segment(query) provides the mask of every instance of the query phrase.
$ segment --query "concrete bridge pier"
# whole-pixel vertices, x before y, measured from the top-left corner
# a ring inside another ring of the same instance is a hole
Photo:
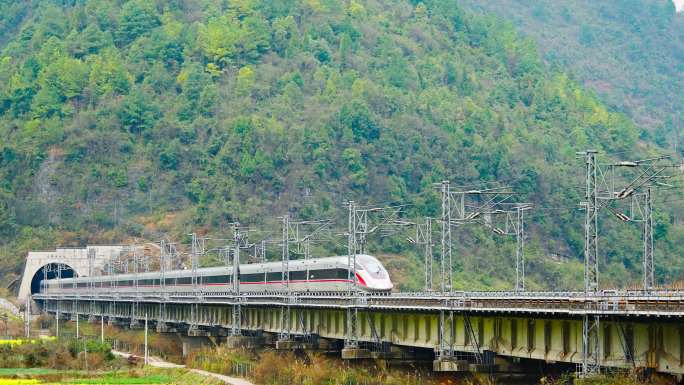
[[[467,360],[459,359],[452,357],[447,357],[443,358],[438,358],[433,361],[433,371],[438,372],[465,372],[469,371],[469,364],[470,364]]]
[[[301,338],[295,337],[285,340],[278,340],[276,335],[272,335],[277,350],[298,350],[315,351],[331,353],[340,353],[340,345],[338,340],[321,337],[317,334],[312,334],[307,336],[307,338]],[[270,335],[272,333],[266,333]]]
[[[320,350],[319,344],[320,340],[319,336],[316,334],[309,334],[305,336],[292,336],[288,339],[282,340],[276,340],[275,345],[276,350]],[[328,347],[329,345],[326,340],[324,343],[324,347]]]
[[[131,319],[130,324],[128,325],[131,330],[136,330],[143,329],[144,327],[144,320],[143,322],[139,321],[141,320]]]
[[[344,347],[341,352],[341,358],[346,360],[350,360],[367,359],[372,358],[371,352],[369,349],[358,347]]]
[[[177,333],[178,336],[181,342],[182,350],[182,357],[185,358],[189,356],[193,352],[205,348],[209,348],[214,346],[210,338],[203,336],[188,336],[182,333]]]
[[[160,321],[158,321],[156,325],[155,330],[157,333],[177,333],[178,331],[177,329],[170,324],[166,322]]]
[[[260,347],[266,344],[266,340],[265,336],[261,335],[262,336],[230,336],[226,337],[225,343],[227,347],[232,348],[243,348],[252,349]]]
[[[207,337],[211,336],[211,334],[208,330],[200,328],[195,325],[193,325],[188,329],[187,334],[190,337]]]
[[[433,370],[437,372],[460,372],[483,373],[488,373],[499,370],[497,363],[502,363],[503,358],[501,359],[497,359],[496,353],[491,351],[486,350],[481,352],[478,356],[468,357],[464,358],[451,355],[448,356],[438,357],[433,361]]]

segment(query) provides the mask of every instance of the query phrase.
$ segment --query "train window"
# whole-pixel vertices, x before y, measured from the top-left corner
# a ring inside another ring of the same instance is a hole
[[[177,279],[177,284],[182,285],[188,285],[192,284],[192,277],[181,277]]]
[[[240,277],[240,281],[243,282],[248,283],[259,282],[263,282],[264,277],[264,273],[258,273],[254,274],[242,274]]]
[[[165,280],[165,284],[168,285],[175,285],[176,281],[175,283],[175,278],[166,278]]]
[[[277,281],[282,281],[283,276],[281,272],[269,272],[268,271],[266,280],[270,282]]]
[[[204,277],[204,282],[208,284],[215,284],[228,283],[228,276],[226,275],[220,275],[218,276],[214,276]]]
[[[314,270],[310,271],[309,279],[317,280],[320,279],[348,279],[348,271],[345,269],[323,269],[321,270]]]
[[[290,280],[306,280],[306,271],[290,271],[289,276]]]

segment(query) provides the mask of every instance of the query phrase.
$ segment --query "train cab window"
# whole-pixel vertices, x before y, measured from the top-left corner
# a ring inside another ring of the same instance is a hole
[[[386,278],[388,274],[381,264],[374,258],[369,256],[363,255],[359,255],[357,258],[357,269],[362,269],[369,273],[373,278],[380,279]]]

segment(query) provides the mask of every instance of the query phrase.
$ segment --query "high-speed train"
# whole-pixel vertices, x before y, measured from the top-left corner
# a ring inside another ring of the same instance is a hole
[[[136,290],[140,292],[157,292],[162,290],[166,292],[183,291],[198,289],[204,292],[227,292],[233,289],[233,266],[198,268],[196,272],[196,284],[193,286],[193,272],[189,270],[174,270],[164,272],[162,281],[162,273],[158,271],[133,274],[123,274],[46,280],[43,289],[50,293],[102,293],[123,292]],[[303,260],[288,261],[289,281],[283,281],[283,265],[281,261],[247,264],[241,264],[238,272],[239,288],[240,292],[281,292],[287,290],[298,292],[332,292],[349,290],[351,282],[349,273],[347,256],[338,256]],[[394,287],[384,266],[375,257],[364,254],[356,256],[355,279],[355,288],[360,291],[377,292],[388,292]]]

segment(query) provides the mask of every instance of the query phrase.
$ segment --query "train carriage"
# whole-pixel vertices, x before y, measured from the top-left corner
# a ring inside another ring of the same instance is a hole
[[[349,273],[347,256],[328,257],[305,260],[293,260],[288,262],[289,280],[284,278],[282,261],[247,264],[241,264],[238,271],[239,291],[245,293],[272,292],[282,292],[288,290],[295,292],[336,292],[349,290],[349,285],[355,279],[355,288],[360,291],[377,292],[389,292],[393,287],[390,277],[383,265],[373,256],[363,254],[356,256],[356,265],[352,277]],[[233,287],[233,266],[199,268],[193,276],[192,270],[173,270],[162,273],[158,271],[150,272],[71,278],[58,280],[54,279],[44,282],[44,288],[49,294],[58,292],[66,294],[87,291],[91,293],[107,293],[118,292],[123,293],[132,291],[145,292],[181,292],[198,289],[206,293],[231,291]]]

